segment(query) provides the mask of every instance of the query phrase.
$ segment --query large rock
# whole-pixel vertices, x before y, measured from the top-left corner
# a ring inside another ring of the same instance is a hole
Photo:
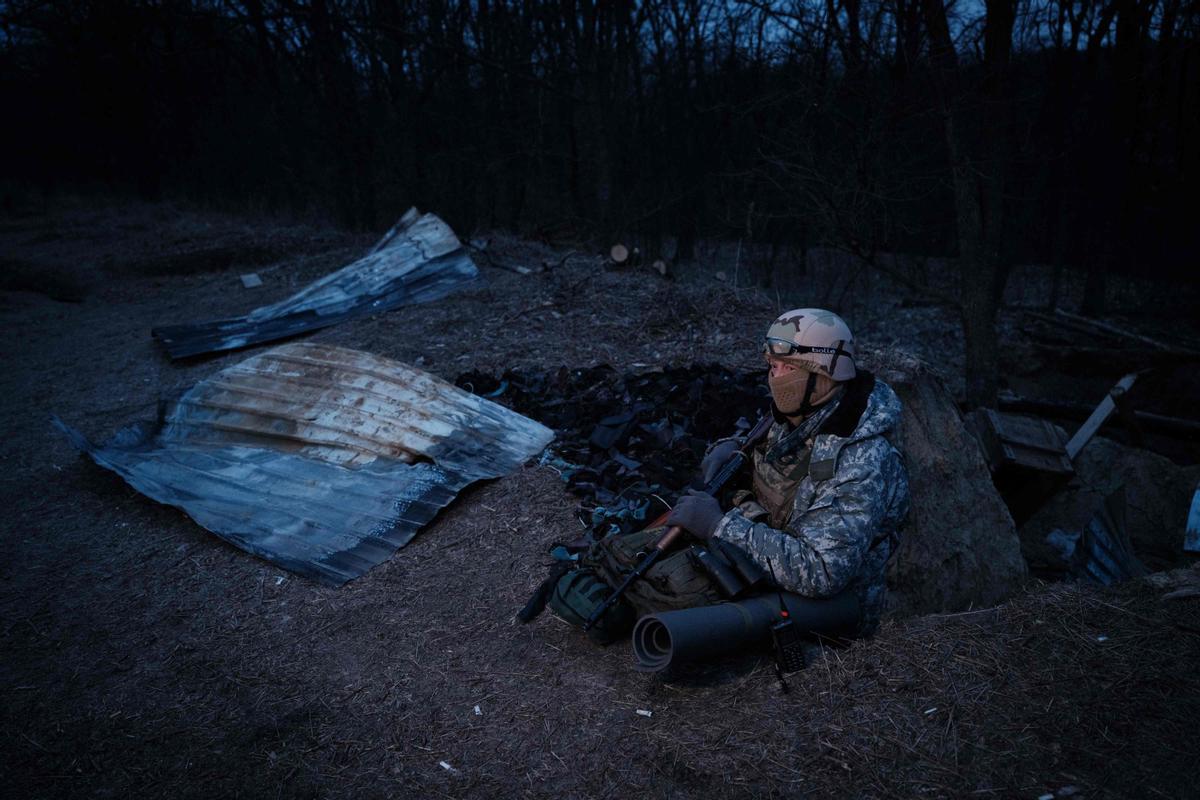
[[[941,380],[919,361],[909,355],[891,350],[881,353],[868,353],[860,360],[895,389],[903,403],[901,433],[909,472],[912,508],[900,547],[889,566],[888,615],[901,616],[993,605],[1011,595],[1029,576],[1011,515],[992,483],[990,472],[975,439],[964,425],[956,404]]]
[[[1067,488],[1055,495],[1020,528],[1020,537],[1027,560],[1034,567],[1054,568],[1058,560],[1044,539],[1054,527],[1073,532],[1082,529],[1101,507],[1106,496],[1122,486],[1126,496],[1126,530],[1138,558],[1152,569],[1166,569],[1195,559],[1181,549],[1192,496],[1200,479],[1200,465],[1183,467],[1156,453],[1124,445],[1103,437],[1096,437],[1080,452],[1075,461],[1076,476]]]

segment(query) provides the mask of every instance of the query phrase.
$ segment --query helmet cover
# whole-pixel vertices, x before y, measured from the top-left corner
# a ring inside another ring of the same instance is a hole
[[[809,308],[786,311],[771,324],[766,335],[765,352],[768,360],[776,360],[823,374],[836,381],[845,381],[856,377],[855,347],[852,333],[847,325],[839,316],[828,310]]]

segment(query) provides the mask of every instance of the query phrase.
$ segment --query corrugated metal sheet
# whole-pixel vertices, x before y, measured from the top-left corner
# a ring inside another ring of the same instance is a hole
[[[255,309],[243,317],[192,324],[162,326],[152,329],[152,335],[163,343],[172,359],[226,350],[279,339],[332,325],[347,319],[437,299],[477,279],[479,272],[451,228],[434,214],[420,214],[414,207],[382,238],[366,256],[321,279],[283,301]]]
[[[60,421],[54,421],[95,462],[122,475],[137,490],[159,502],[177,506],[203,526],[237,546],[293,571],[337,586],[364,573],[401,547],[469,482],[504,475],[544,449],[554,434],[538,423],[399,362],[354,350],[295,342],[258,355],[202,381],[166,407],[159,421],[127,427],[99,448]]]
[[[1193,495],[1185,527],[1185,533],[1184,550],[1191,552],[1200,552],[1200,487],[1199,485]]]

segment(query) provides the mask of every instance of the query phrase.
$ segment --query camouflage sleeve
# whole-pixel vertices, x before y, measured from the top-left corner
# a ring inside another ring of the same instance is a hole
[[[736,509],[725,514],[713,535],[740,547],[765,570],[773,572],[781,588],[809,597],[831,597],[846,587],[856,576],[875,537],[886,526],[894,492],[905,491],[902,461],[898,453],[881,436],[847,445],[839,456],[837,470],[832,478],[818,483],[811,503],[804,509],[797,508],[785,531],[748,520]]]

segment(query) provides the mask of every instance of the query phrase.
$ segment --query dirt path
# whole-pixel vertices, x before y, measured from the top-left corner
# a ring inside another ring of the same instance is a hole
[[[548,614],[526,627],[512,618],[542,574],[547,544],[575,527],[572,500],[551,468],[537,466],[467,491],[405,550],[361,579],[334,591],[297,578],[222,543],[175,510],[154,504],[74,452],[46,423],[52,411],[97,439],[154,411],[156,399],[245,356],[234,354],[182,365],[168,363],[148,336],[154,324],[229,314],[276,299],[370,246],[370,237],[130,206],[5,221],[0,231],[4,257],[38,282],[48,271],[87,296],[68,304],[31,291],[0,292],[4,381],[0,627],[0,761],[11,796],[189,796],[884,797],[1195,796],[1194,721],[1200,717],[1200,598],[1163,602],[1159,591],[1139,583],[1114,592],[1039,586],[995,610],[886,623],[876,639],[827,654],[781,693],[766,661],[744,661],[675,684],[634,672],[627,645],[598,649]],[[716,284],[681,284],[605,272],[591,259],[577,258],[548,273],[525,276],[485,267],[488,284],[434,304],[349,323],[312,337],[417,363],[449,379],[466,370],[610,363],[617,367],[714,360],[739,369],[753,366],[762,321],[776,310],[765,296]],[[244,291],[236,274],[259,269],[266,286]],[[533,261],[539,247],[509,243]]]

